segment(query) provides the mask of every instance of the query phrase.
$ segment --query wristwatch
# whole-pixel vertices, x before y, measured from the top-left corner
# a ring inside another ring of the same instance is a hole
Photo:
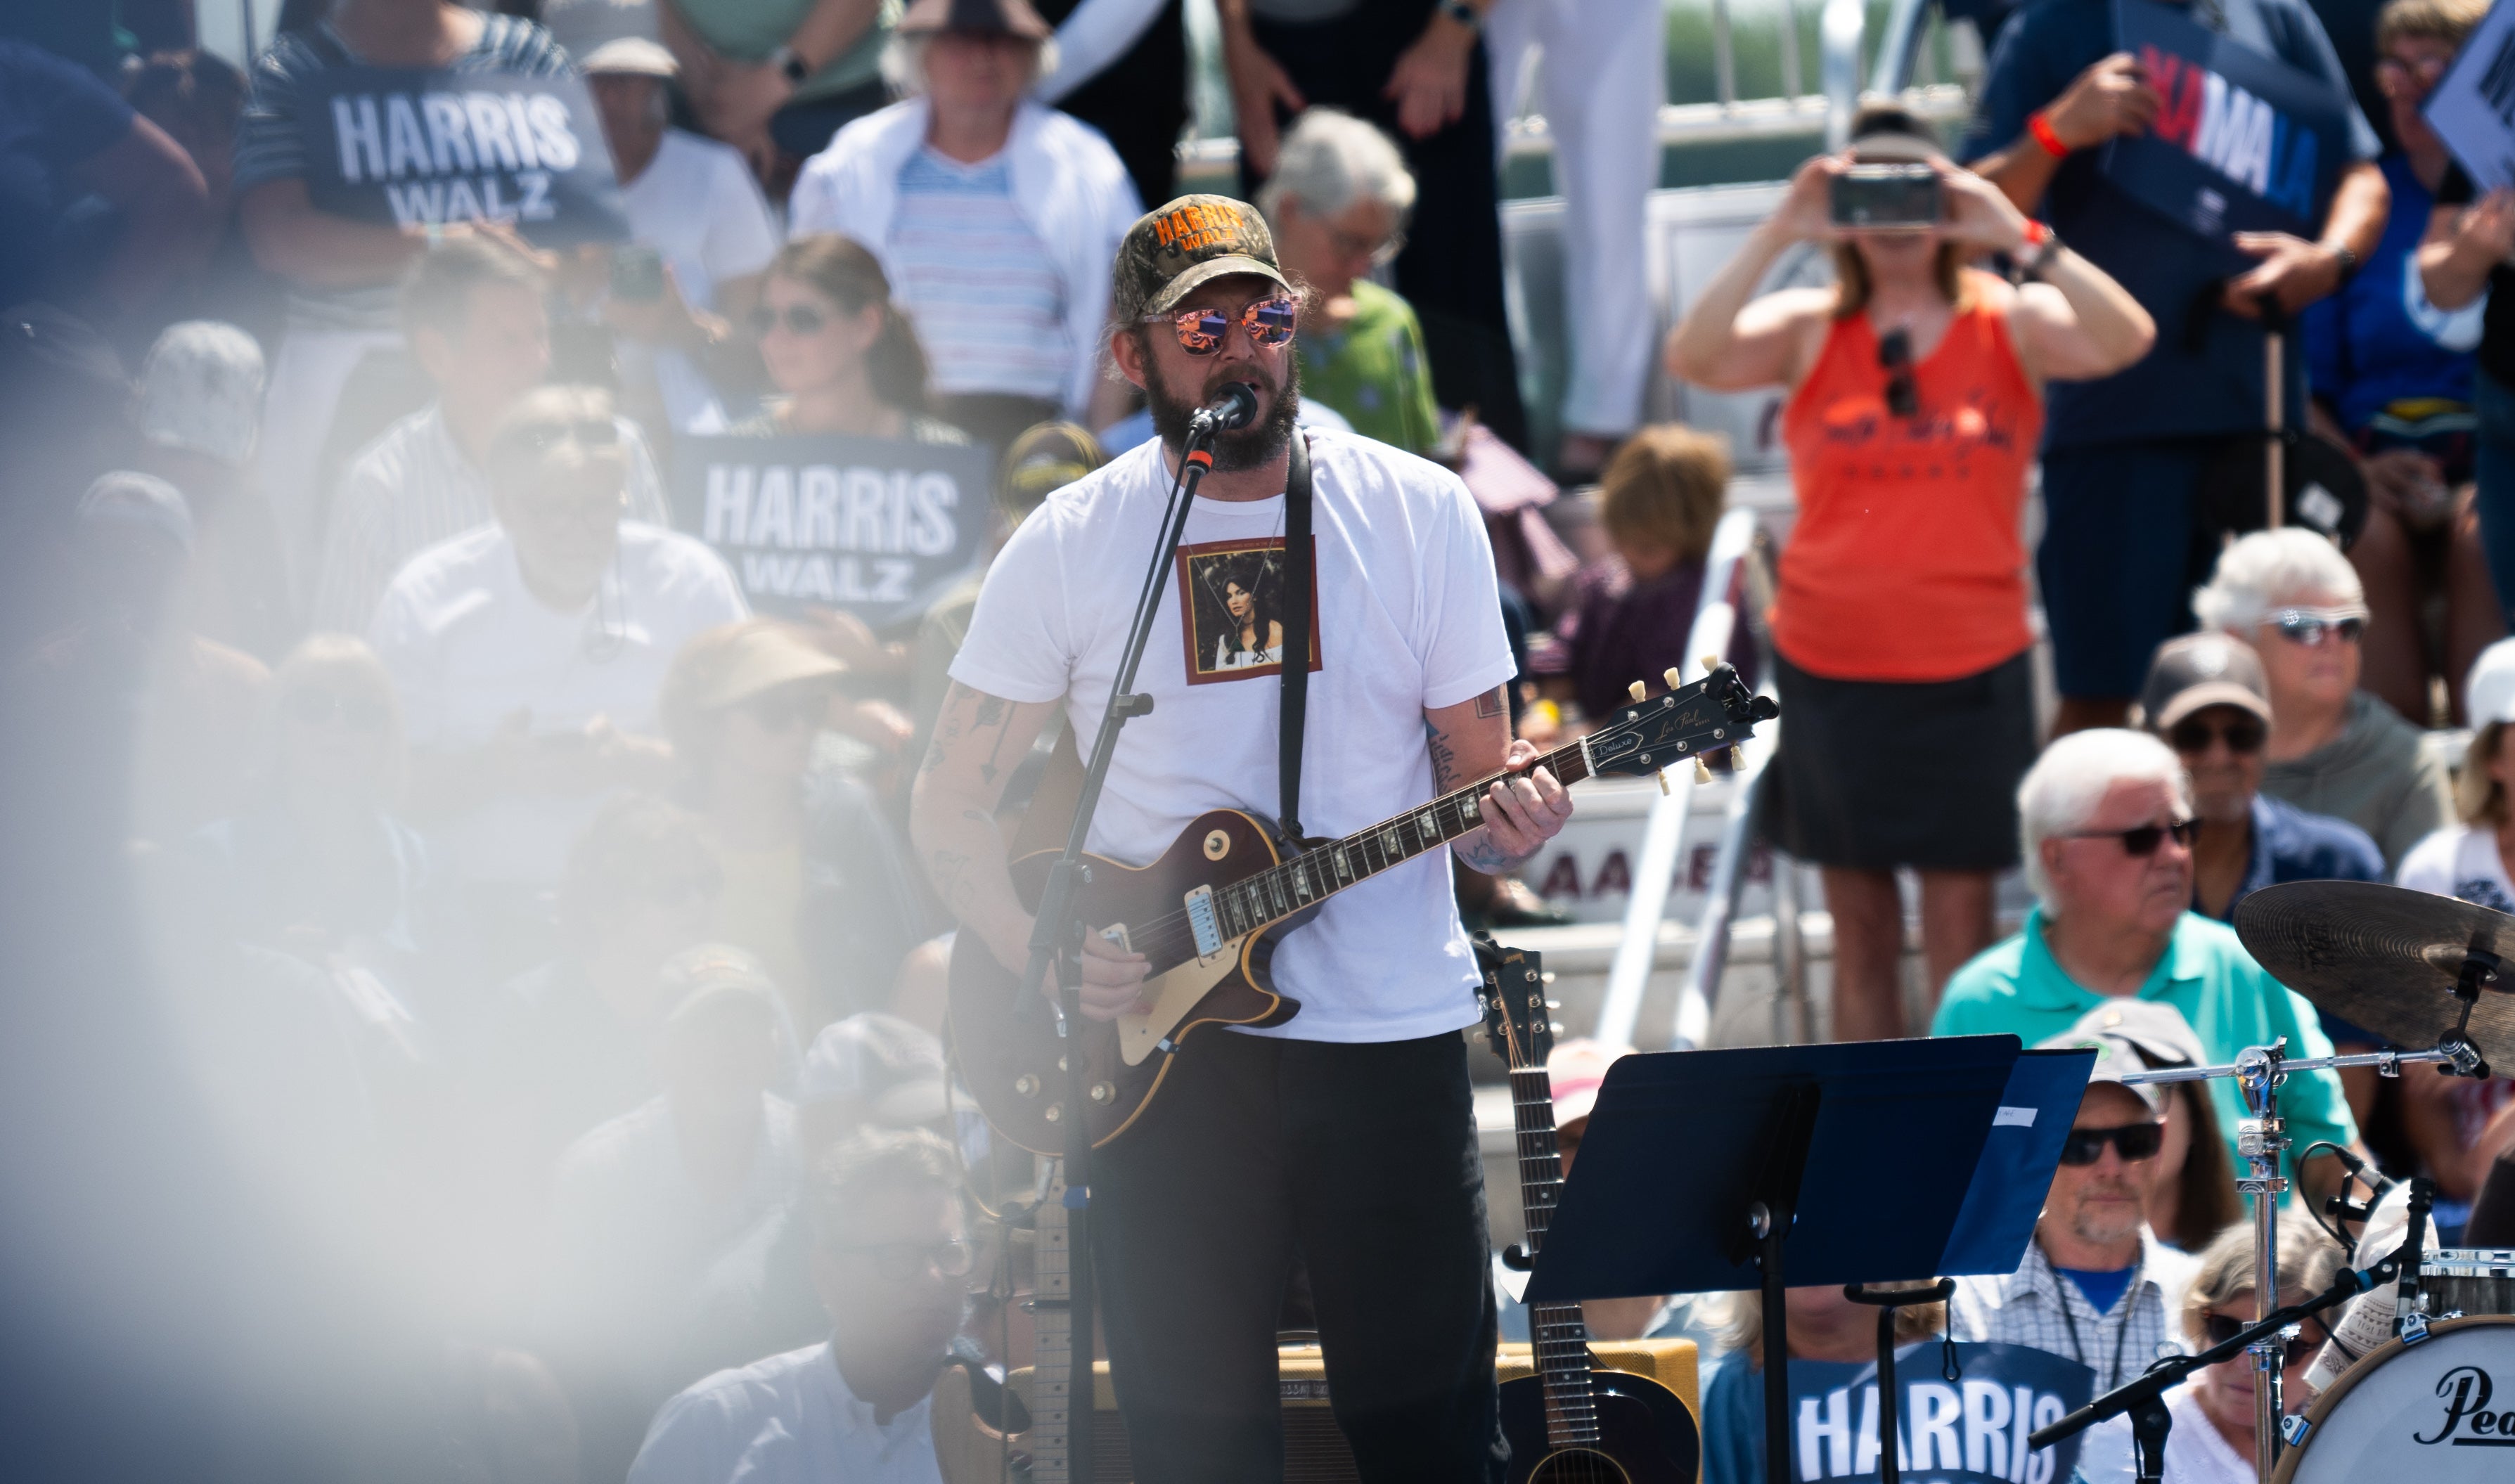
[[[2024,242],[2025,251],[2011,258],[2019,281],[2040,277],[2042,270],[2063,246],[2061,239],[2045,223],[2030,218],[2025,226]]]
[[[1437,9],[1456,22],[1472,31],[1480,31],[1482,24],[1482,16],[1475,8],[1462,0],[1440,0]]]
[[[2340,244],[2331,249],[2339,265],[2338,286],[2346,287],[2357,274],[2361,267],[2360,259],[2353,249]]]
[[[781,43],[771,52],[766,60],[793,85],[801,85],[812,74],[813,68],[807,63],[788,45]]]

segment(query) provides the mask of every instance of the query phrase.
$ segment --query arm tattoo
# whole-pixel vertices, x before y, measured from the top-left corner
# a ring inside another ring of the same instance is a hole
[[[1435,790],[1445,794],[1459,786],[1456,754],[1445,733],[1426,722],[1426,744],[1433,769]]]
[[[1475,716],[1480,719],[1490,719],[1505,715],[1507,710],[1505,687],[1498,687],[1492,691],[1476,697]]]
[[[1531,857],[1507,855],[1492,843],[1488,833],[1477,833],[1454,843],[1453,848],[1461,859],[1472,869],[1487,875],[1505,875],[1524,864]]]

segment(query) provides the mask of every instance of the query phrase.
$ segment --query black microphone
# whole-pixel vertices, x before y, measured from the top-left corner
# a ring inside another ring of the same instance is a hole
[[[1193,415],[1190,424],[1192,433],[1208,435],[1217,432],[1246,428],[1258,414],[1258,403],[1255,393],[1245,383],[1227,383],[1211,402]]]

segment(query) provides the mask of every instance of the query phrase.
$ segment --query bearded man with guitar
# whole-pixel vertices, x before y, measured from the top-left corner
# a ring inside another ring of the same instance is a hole
[[[1505,766],[1451,849],[1480,872],[1512,870],[1559,830],[1572,808],[1563,787],[1509,731],[1504,687],[1514,675],[1478,509],[1454,474],[1374,441],[1320,432],[1306,441],[1310,540],[1287,539],[1298,391],[1291,334],[1299,304],[1255,210],[1224,197],[1176,200],[1134,225],[1115,263],[1113,359],[1148,398],[1159,437],[1058,492],[1015,533],[990,570],[916,788],[911,826],[926,869],[962,924],[956,955],[981,950],[998,965],[1023,965],[1032,927],[992,813],[1007,780],[1056,705],[1086,734],[1107,701],[1135,593],[1194,411],[1238,382],[1257,397],[1247,428],[1218,435],[1135,685],[1155,703],[1124,732],[1089,843],[1095,855],[1151,862],[1201,813],[1229,808],[1269,823],[1283,817],[1280,675],[1309,653],[1298,808],[1330,831],[1357,830]],[[1263,1028],[1202,1027],[1164,1050],[1161,1093],[1094,1156],[1093,1245],[1114,1381],[1140,1484],[1282,1478],[1275,1328],[1296,1255],[1309,1272],[1336,1413],[1367,1479],[1501,1479],[1485,1209],[1462,1028],[1478,1021],[1477,969],[1436,849],[1353,882],[1273,951],[1268,976],[1299,1012]],[[1269,598],[1308,590],[1315,621],[1289,620],[1279,662],[1214,669],[1214,636],[1228,619],[1198,580],[1207,557],[1278,574]],[[1083,967],[1083,1012],[1103,1023],[1141,1010],[1153,950],[1093,920]],[[1215,830],[1206,849],[1256,848]]]

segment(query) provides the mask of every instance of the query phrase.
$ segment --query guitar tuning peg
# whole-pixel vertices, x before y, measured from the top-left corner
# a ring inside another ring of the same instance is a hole
[[[1699,784],[1709,784],[1711,780],[1711,775],[1708,766],[1701,757],[1697,757],[1694,761],[1695,781]]]
[[[1563,1034],[1564,1028],[1562,1022],[1549,1020],[1546,1025],[1550,1035],[1559,1036]]]
[[[1549,1010],[1559,1010],[1561,1008],[1561,1001],[1550,999],[1546,1001],[1546,1008]]]
[[[1681,683],[1681,672],[1679,668],[1671,667],[1664,671],[1664,677],[1670,689],[1678,688]]]
[[[1701,667],[1708,675],[1721,664],[1719,655],[1704,655],[1701,660]]]
[[[1550,984],[1555,981],[1556,975],[1553,970],[1546,970],[1541,975],[1541,983]]]
[[[1670,795],[1671,791],[1670,786],[1666,776],[1666,769],[1661,769],[1654,774],[1659,784],[1660,789],[1664,796]]]
[[[1643,700],[1646,695],[1646,683],[1640,680],[1635,680],[1628,687],[1631,699],[1637,702]]]
[[[1733,771],[1743,771],[1746,765],[1742,746],[1733,745],[1729,750],[1730,765]]]

